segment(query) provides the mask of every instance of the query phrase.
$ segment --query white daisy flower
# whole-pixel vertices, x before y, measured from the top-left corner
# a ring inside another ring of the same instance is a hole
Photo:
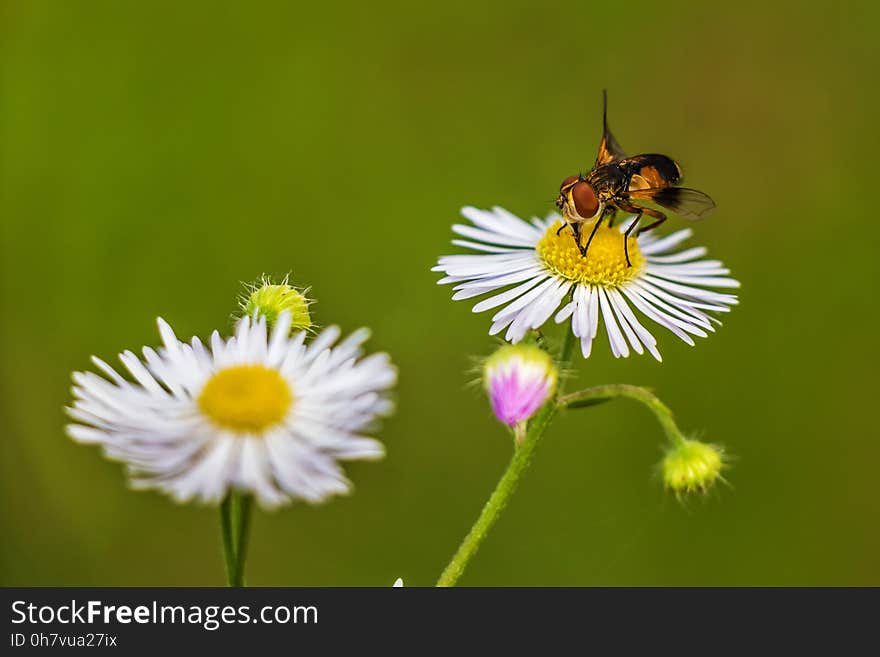
[[[530,329],[540,328],[554,313],[557,324],[571,318],[572,332],[579,339],[584,358],[589,356],[602,319],[614,357],[628,357],[631,349],[640,355],[646,351],[662,361],[654,336],[641,324],[633,308],[693,346],[693,336],[704,337],[720,322],[706,312],[726,312],[738,302],[736,295],[714,291],[706,288],[739,288],[739,282],[726,276],[730,272],[717,260],[703,260],[705,247],[673,250],[693,234],[689,228],[661,238],[649,233],[628,239],[631,267],[626,266],[621,231],[626,219],[618,229],[602,225],[596,232],[586,258],[582,257],[568,228],[556,234],[562,223],[557,214],[527,222],[497,206],[489,212],[466,206],[461,212],[473,225],[454,224],[452,231],[468,239],[455,239],[452,243],[482,253],[476,254],[443,256],[432,270],[446,273],[440,284],[455,283],[453,300],[466,299],[503,290],[475,304],[473,312],[501,307],[492,318],[491,336],[506,330],[505,339],[518,343]]]
[[[379,458],[385,453],[382,444],[364,435],[377,417],[389,414],[393,407],[383,393],[396,382],[396,371],[386,354],[380,353],[361,359],[361,345],[370,334],[363,328],[333,347],[341,332],[335,327],[328,328],[306,345],[304,331],[289,337],[291,313],[283,312],[269,335],[265,317],[240,319],[233,337],[225,340],[215,331],[211,337],[210,350],[195,336],[190,343],[179,342],[168,323],[157,320],[164,347],[143,349],[144,362],[129,350],[118,356],[133,380],[129,381],[98,357],[92,360],[107,378],[88,372],[74,372],[73,407],[66,410],[76,423],[68,425],[67,432],[75,441],[101,445],[107,457],[127,463],[134,487],[162,489],[178,501],[220,502],[231,488],[254,494],[263,507],[272,508],[300,499],[314,504],[332,495],[348,493],[350,484],[336,461]]]

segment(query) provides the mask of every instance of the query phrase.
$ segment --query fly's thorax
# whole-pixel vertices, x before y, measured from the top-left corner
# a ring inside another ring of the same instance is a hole
[[[594,169],[587,174],[586,179],[592,186],[600,192],[609,189],[613,190],[622,188],[625,184],[628,174],[618,162],[613,162],[600,166]]]

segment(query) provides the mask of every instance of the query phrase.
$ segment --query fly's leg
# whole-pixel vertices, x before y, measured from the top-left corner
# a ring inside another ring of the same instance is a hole
[[[601,212],[596,220],[594,224],[586,245],[584,247],[580,247],[580,243],[578,242],[582,257],[586,257],[587,252],[596,232],[607,214],[611,214],[611,218],[609,221],[609,227],[610,223],[613,219],[616,209],[608,205],[602,207]]]
[[[648,212],[648,209],[644,209],[644,213],[656,218],[656,221],[646,226],[639,229],[637,236],[641,235],[643,233],[653,229],[665,222],[667,218],[667,216],[661,212],[655,211]]]
[[[628,268],[632,266],[630,260],[628,253],[628,239],[631,233],[635,228],[639,222],[642,216],[642,212],[640,210],[637,214],[634,220],[630,224],[627,228],[624,234],[624,249],[625,257],[627,264]]]
[[[581,248],[580,243],[578,240],[578,245],[580,249],[582,257],[586,257],[589,247],[604,217],[604,211],[595,222],[589,237],[586,245]]]
[[[667,219],[666,215],[658,211],[632,204],[627,203],[618,205],[622,211],[635,214],[636,217],[626,230],[624,237],[624,250],[628,267],[631,266],[628,254],[628,248],[627,239],[638,224],[643,214],[654,218],[657,220],[647,226],[640,228],[636,234],[637,237],[643,233],[660,225]]]
[[[570,226],[573,236],[574,241],[578,248],[583,253],[580,243],[581,239],[581,233],[580,231],[581,225],[576,223],[568,224]]]

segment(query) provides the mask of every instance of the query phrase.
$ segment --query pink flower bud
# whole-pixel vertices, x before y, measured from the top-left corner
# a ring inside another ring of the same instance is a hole
[[[484,368],[484,383],[495,415],[499,421],[512,427],[527,420],[534,415],[555,392],[557,381],[557,370],[552,358],[545,352],[533,344],[504,345],[487,359]]]

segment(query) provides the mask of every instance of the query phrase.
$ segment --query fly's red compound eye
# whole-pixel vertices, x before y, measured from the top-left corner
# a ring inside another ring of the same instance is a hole
[[[583,219],[593,218],[598,210],[599,204],[598,199],[592,187],[589,183],[581,181],[573,186],[570,193],[573,200],[576,212]]]
[[[560,186],[560,191],[561,191],[572,185],[579,180],[578,176],[573,175],[564,179],[564,180]]]

